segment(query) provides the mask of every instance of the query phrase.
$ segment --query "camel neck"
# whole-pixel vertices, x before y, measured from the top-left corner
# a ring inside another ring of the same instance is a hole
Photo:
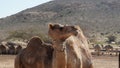
[[[64,42],[65,41],[54,41],[54,47],[55,51],[62,52],[64,52],[65,48],[66,48]]]
[[[54,63],[52,63],[56,66],[53,68],[66,68],[67,60],[66,48],[67,47],[63,45],[65,45],[63,41],[54,41],[54,45],[53,43],[54,49],[53,55],[54,59]]]

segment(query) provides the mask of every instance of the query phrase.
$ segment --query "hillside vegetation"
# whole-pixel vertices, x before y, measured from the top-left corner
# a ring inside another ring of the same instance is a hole
[[[10,33],[16,31],[20,31],[22,30],[27,32],[27,30],[29,34],[30,33],[29,30],[31,29],[34,31],[35,35],[42,34],[47,35],[48,26],[46,25],[49,23],[58,23],[65,24],[78,25],[82,28],[85,33],[85,35],[89,38],[100,40],[102,37],[102,39],[106,39],[106,37],[110,35],[114,35],[118,37],[116,38],[119,39],[120,31],[120,0],[53,0],[55,1],[51,1],[31,8],[29,8],[18,13],[7,17],[3,18],[0,19],[0,35],[1,39],[5,39],[9,37]],[[33,33],[32,37],[34,35]]]

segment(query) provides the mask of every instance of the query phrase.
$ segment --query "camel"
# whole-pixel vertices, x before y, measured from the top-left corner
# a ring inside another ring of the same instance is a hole
[[[75,26],[71,26],[58,24],[49,24],[49,29],[48,33],[49,35],[53,40],[53,45],[54,49],[53,56],[53,62],[52,66],[53,64],[52,68],[93,68],[91,57],[91,55],[89,51],[87,39],[85,37],[83,33],[81,33],[82,31],[80,28],[79,26],[79,28]]]
[[[26,48],[26,43],[21,41],[8,41],[7,43],[6,41],[6,45],[8,48],[8,54],[18,54],[20,52],[22,52],[20,51],[24,48]]]
[[[32,37],[28,43],[26,48],[21,51],[17,56],[15,59],[15,65],[14,63],[15,67],[16,68],[52,68],[52,62],[51,64],[52,60],[52,55],[53,49],[51,45],[52,44],[47,44],[43,42],[40,38],[36,36],[37,37]]]
[[[0,54],[6,54],[6,47],[4,45],[0,44]]]
[[[5,42],[3,43],[6,48],[7,52],[5,53],[8,54],[14,55],[15,53],[15,44],[11,42]]]
[[[93,43],[93,47],[95,51],[98,56],[104,53],[101,52],[102,48],[103,50],[103,45],[98,44],[94,45]]]
[[[82,43],[81,44],[83,44],[84,49],[85,47],[85,52],[87,52],[83,54],[87,54],[86,57],[90,58],[91,61],[92,57],[89,47],[89,45],[90,41],[86,38],[82,30],[79,26],[73,26],[77,29],[77,33],[79,34],[76,35]],[[78,45],[80,46],[82,45]]]
[[[14,55],[15,53],[15,49],[14,45],[7,45],[8,47],[8,54]]]
[[[113,51],[113,46],[109,45],[107,45],[103,48],[107,51],[105,52],[111,55],[112,55],[112,52],[110,51]]]
[[[17,45],[17,47],[15,49],[15,53],[18,54],[22,51],[22,46],[21,45]]]
[[[20,45],[10,44],[7,43],[5,44],[2,43],[0,46],[0,53],[3,54],[9,54],[13,55],[21,51],[19,50],[22,50],[22,47]],[[16,46],[18,47],[15,47]]]

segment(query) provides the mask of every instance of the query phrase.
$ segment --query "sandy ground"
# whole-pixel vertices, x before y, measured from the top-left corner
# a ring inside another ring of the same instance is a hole
[[[118,56],[93,56],[93,58],[94,68],[118,68]],[[14,68],[14,62],[15,56],[13,55],[0,55],[0,68]]]
[[[14,68],[14,62],[15,56],[13,55],[0,55],[0,68]]]
[[[94,56],[93,59],[94,67],[97,68],[118,68],[118,56]]]

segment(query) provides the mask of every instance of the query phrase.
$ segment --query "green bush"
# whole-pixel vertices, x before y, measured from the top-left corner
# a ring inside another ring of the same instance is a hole
[[[9,32],[9,36],[6,38],[9,39],[16,38],[25,39],[29,38],[30,35],[25,31],[21,30],[17,30],[15,31]]]
[[[116,36],[112,35],[110,35],[106,38],[108,38],[107,42],[109,43],[117,41],[116,40]]]

